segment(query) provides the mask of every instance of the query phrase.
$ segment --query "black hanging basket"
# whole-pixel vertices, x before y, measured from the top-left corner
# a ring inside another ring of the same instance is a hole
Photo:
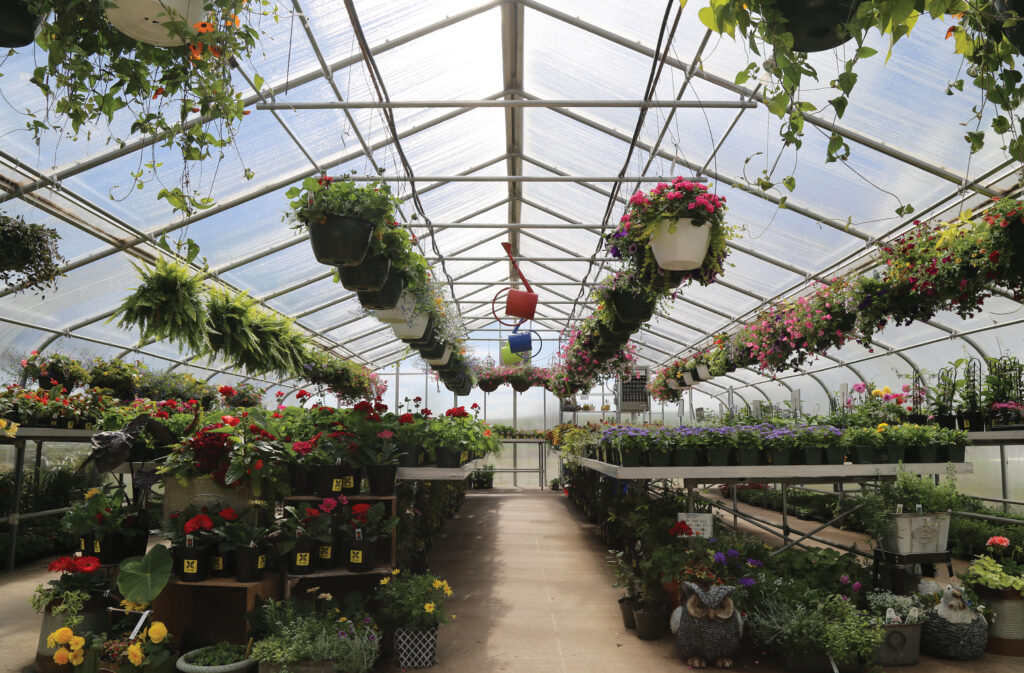
[[[0,17],[4,17],[0,24],[0,47],[7,48],[16,48],[30,45],[34,39],[44,17],[33,15],[29,10],[25,0],[0,0]]]
[[[793,34],[793,52],[815,52],[833,49],[848,41],[850,37],[842,27],[856,11],[862,0],[776,0],[776,8],[787,20],[786,24],[777,28],[779,32],[787,31]]]
[[[477,385],[479,389],[486,393],[494,392],[499,386],[499,381],[496,379],[488,379],[484,380],[478,381]]]
[[[368,251],[374,227],[372,223],[361,219],[344,216],[328,215],[323,222],[313,222],[308,224],[309,236],[314,255],[321,264],[345,267],[362,264]]]
[[[394,308],[397,304],[405,287],[405,279],[402,274],[395,272],[389,272],[387,279],[383,287],[377,291],[358,291],[358,298],[363,308],[374,310],[385,310]]]
[[[449,388],[452,392],[459,396],[467,396],[471,394],[473,386],[472,381],[468,376],[465,381],[453,387]]]
[[[645,297],[629,293],[623,290],[615,290],[609,294],[614,310],[619,320],[620,325],[624,326],[639,325],[649,320],[653,315],[653,303]]]
[[[358,266],[339,266],[338,269],[342,285],[349,291],[378,291],[382,289],[387,281],[390,269],[391,262],[388,257],[381,255],[367,255]]]

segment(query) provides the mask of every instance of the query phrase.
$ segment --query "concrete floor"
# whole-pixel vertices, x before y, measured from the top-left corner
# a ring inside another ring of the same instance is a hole
[[[640,670],[650,673],[685,669],[669,636],[655,642],[638,640],[633,632],[623,628],[611,572],[605,564],[606,551],[594,527],[561,492],[511,489],[472,494],[435,544],[431,559],[432,571],[448,580],[456,591],[449,604],[458,619],[440,632],[436,673],[596,673]],[[47,579],[46,561],[41,561],[0,577],[0,673],[30,672],[41,621],[26,601],[37,584]],[[1024,660],[987,654],[974,662],[951,662],[923,657],[920,666],[903,670],[931,673],[1022,673]],[[779,664],[757,652],[741,652],[735,671],[769,673],[783,670]],[[381,662],[377,670],[393,673],[401,670],[394,660]],[[853,535],[842,531],[826,530],[825,537]]]

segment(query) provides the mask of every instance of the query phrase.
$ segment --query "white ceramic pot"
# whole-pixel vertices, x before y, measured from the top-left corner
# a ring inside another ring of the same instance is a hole
[[[164,23],[171,20],[184,20],[189,27],[206,19],[203,0],[113,0],[114,4],[106,9],[107,17],[111,24],[127,36],[144,43],[162,47],[181,46],[185,41],[169,32]]]
[[[693,226],[691,218],[680,218],[675,221],[675,232],[668,231],[673,221],[665,217],[657,227],[651,239],[651,250],[659,267],[671,271],[682,271],[695,269],[701,266],[709,248],[711,225]]]
[[[435,366],[443,366],[449,363],[452,351],[451,345],[447,345],[443,354],[440,358],[426,358],[424,359],[427,364]]]
[[[407,322],[415,313],[415,298],[409,291],[403,292],[395,306],[391,309],[377,310],[371,311],[374,317],[382,322],[394,324]]]
[[[411,316],[408,321],[393,324],[392,328],[396,337],[400,339],[421,339],[425,334],[429,323],[430,315],[426,313]]]

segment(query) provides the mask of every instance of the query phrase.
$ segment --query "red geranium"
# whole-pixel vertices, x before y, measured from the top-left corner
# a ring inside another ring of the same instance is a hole
[[[449,417],[453,417],[457,418],[468,417],[469,415],[464,406],[457,406],[459,407],[454,407],[446,411],[445,415]]]
[[[356,411],[362,412],[371,411],[373,407],[369,402],[364,400],[355,405],[353,408]]]
[[[414,421],[413,415],[410,413],[406,413],[399,416],[398,421],[399,424],[406,424],[413,423]]]
[[[226,521],[236,521],[239,517],[237,513],[234,509],[229,507],[222,510],[217,515]]]
[[[218,388],[218,392],[225,397],[235,396],[237,394],[236,390],[229,386],[225,385]]]
[[[367,513],[371,506],[371,504],[361,503],[352,506],[352,513],[355,520],[361,523],[368,523]]]
[[[694,531],[684,522],[676,522],[670,529],[669,533],[673,536],[690,536],[694,535]]]
[[[305,511],[308,518],[312,519],[318,517],[322,513],[318,509],[307,507]]]
[[[221,416],[221,421],[226,424],[232,427],[236,426],[242,421],[239,418],[228,415]]]
[[[314,448],[316,444],[319,440],[322,434],[323,433],[319,433],[309,440],[305,441],[297,441],[293,443],[292,450],[304,456],[309,454]]]
[[[213,528],[213,520],[206,514],[199,513],[184,524],[184,533],[188,535],[192,534],[199,530],[208,531]]]

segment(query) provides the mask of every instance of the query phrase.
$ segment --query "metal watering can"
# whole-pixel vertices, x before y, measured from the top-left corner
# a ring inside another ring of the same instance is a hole
[[[523,283],[525,291],[512,288],[504,288],[497,293],[492,300],[492,313],[498,322],[507,326],[519,326],[515,323],[506,323],[498,317],[496,309],[496,302],[501,295],[507,292],[505,304],[505,316],[512,316],[518,318],[522,321],[533,320],[538,302],[538,295],[532,291],[531,287],[525,278],[511,254],[511,243],[503,242],[502,246],[509,257],[510,261]]]
[[[524,358],[518,354],[512,352],[509,345],[501,346],[500,357],[501,364],[508,366],[517,364],[523,362]]]
[[[538,353],[542,347],[543,341],[539,334],[533,330],[529,330],[519,331],[520,323],[507,338],[508,343],[507,346],[510,352],[518,355],[523,359],[531,359]],[[531,334],[536,335],[538,342],[537,348],[535,353],[533,347]]]

